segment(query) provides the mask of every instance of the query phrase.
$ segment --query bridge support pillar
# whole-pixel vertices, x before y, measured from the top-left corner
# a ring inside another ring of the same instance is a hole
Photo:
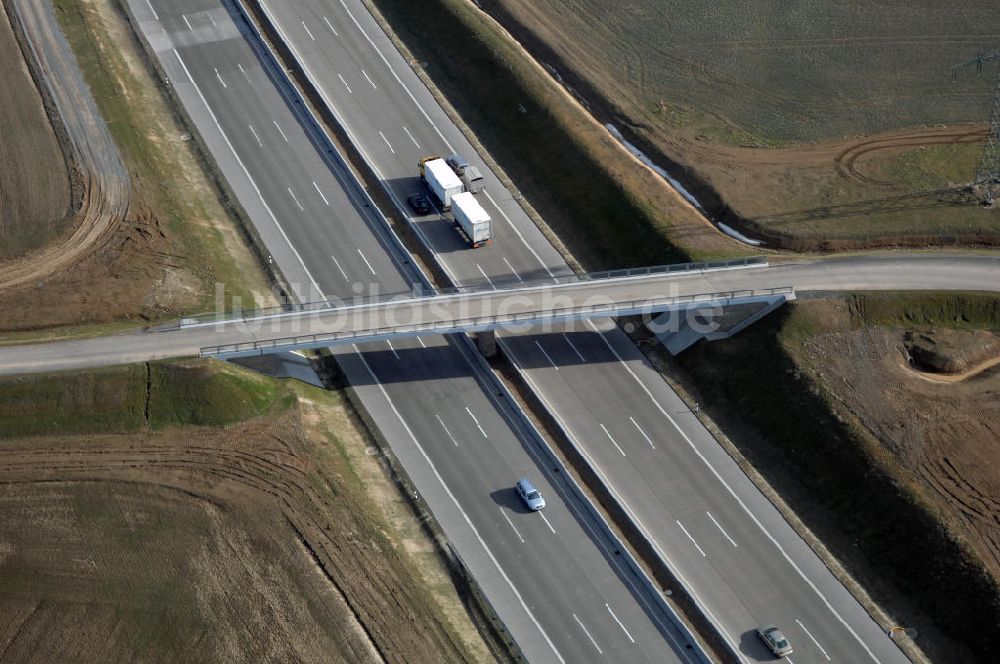
[[[490,330],[477,333],[476,338],[478,347],[483,356],[487,358],[494,358],[497,354],[497,348],[496,335],[494,331]]]

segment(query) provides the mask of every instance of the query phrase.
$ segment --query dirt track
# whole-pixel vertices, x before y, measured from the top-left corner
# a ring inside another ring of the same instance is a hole
[[[97,248],[109,237],[116,224],[124,220],[129,209],[130,195],[130,179],[124,164],[99,112],[67,42],[61,32],[51,4],[45,0],[6,0],[12,16],[30,44],[37,70],[44,79],[50,98],[63,122],[73,155],[73,161],[83,182],[83,194],[75,231],[55,244],[21,259],[0,265],[0,290],[32,285],[60,272]]]

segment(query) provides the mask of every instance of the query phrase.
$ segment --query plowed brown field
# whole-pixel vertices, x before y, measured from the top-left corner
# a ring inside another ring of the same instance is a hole
[[[58,140],[43,106],[42,99],[28,70],[4,8],[0,2],[0,128],[0,262],[45,245],[66,228],[72,217],[72,202],[69,170]]]
[[[365,444],[359,434],[341,438],[349,413],[320,393],[288,403],[288,392],[279,392],[286,404],[269,414],[225,427],[190,427],[123,433],[31,437],[2,440],[0,453],[0,660],[23,662],[100,662],[123,661],[176,662],[467,662],[407,554],[372,504],[343,445]],[[240,390],[257,390],[252,380]]]

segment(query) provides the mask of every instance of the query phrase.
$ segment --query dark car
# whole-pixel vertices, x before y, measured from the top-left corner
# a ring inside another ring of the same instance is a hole
[[[407,201],[412,209],[419,214],[424,215],[431,212],[431,203],[427,196],[421,194],[418,194],[408,197]]]
[[[446,157],[446,162],[456,174],[461,177],[469,167],[469,163],[465,158],[458,154],[454,154]]]

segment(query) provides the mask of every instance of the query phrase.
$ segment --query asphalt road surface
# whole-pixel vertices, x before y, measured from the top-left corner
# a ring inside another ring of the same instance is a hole
[[[541,662],[623,661],[674,662],[698,661],[657,596],[649,594],[606,536],[506,395],[484,370],[464,338],[430,337],[337,351],[339,362],[447,535],[530,660]],[[216,0],[131,0],[130,7],[171,83],[276,261],[302,301],[357,295],[356,284],[376,283],[383,292],[405,292],[416,276],[394,237],[388,235],[360,190],[307,119],[302,108],[248,37],[244,23]],[[520,476],[530,476],[550,503],[543,513],[527,514],[514,498],[512,484]]]

